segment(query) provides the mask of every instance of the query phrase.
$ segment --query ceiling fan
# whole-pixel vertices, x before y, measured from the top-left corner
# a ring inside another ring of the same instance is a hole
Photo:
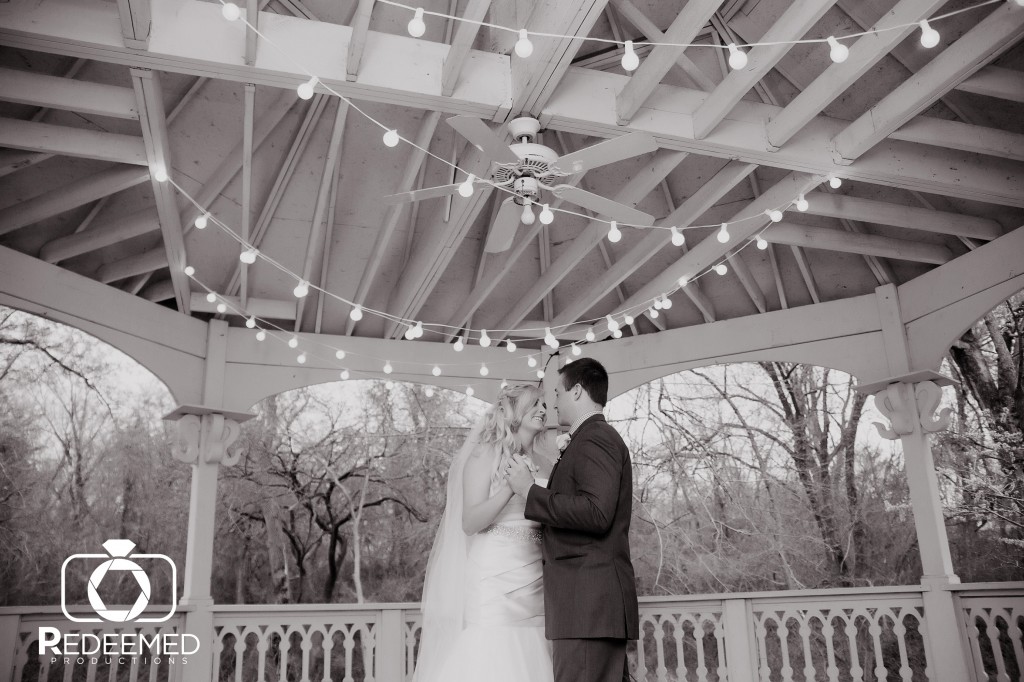
[[[560,156],[551,148],[535,142],[540,125],[536,119],[529,117],[516,118],[508,123],[508,131],[516,141],[509,145],[480,119],[467,116],[453,116],[446,121],[492,161],[490,181],[497,186],[507,188],[509,196],[502,201],[485,243],[485,251],[493,253],[507,250],[513,242],[519,223],[532,224],[535,220],[532,207],[552,203],[541,194],[547,192],[565,201],[590,210],[597,214],[622,223],[646,226],[653,225],[654,217],[642,211],[586,191],[569,184],[556,184],[561,178],[656,150],[658,145],[650,134],[638,132],[630,133]],[[395,204],[451,195],[469,186],[463,183],[433,187],[386,196],[386,203]]]

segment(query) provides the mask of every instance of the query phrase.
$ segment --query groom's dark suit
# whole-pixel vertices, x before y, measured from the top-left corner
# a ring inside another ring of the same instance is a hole
[[[637,594],[628,541],[632,502],[632,475],[628,449],[617,431],[600,415],[594,415],[580,425],[551,474],[548,489],[533,485],[527,496],[525,517],[544,524],[543,543],[546,637],[552,640],[609,640],[624,653],[626,640],[636,640],[639,635]],[[567,680],[616,679],[621,677],[590,677],[577,669]],[[556,659],[556,682],[562,682],[558,675],[559,664]]]

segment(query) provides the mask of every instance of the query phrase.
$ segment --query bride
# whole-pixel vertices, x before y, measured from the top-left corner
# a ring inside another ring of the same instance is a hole
[[[553,680],[550,645],[544,635],[540,525],[524,518],[525,501],[514,494],[502,472],[510,458],[524,452],[538,472],[547,475],[552,463],[535,449],[545,428],[545,407],[541,390],[528,384],[502,388],[497,401],[477,423],[452,463],[448,479],[446,507],[427,566],[423,595],[423,625],[414,682],[476,682],[483,679],[499,682],[543,682]]]

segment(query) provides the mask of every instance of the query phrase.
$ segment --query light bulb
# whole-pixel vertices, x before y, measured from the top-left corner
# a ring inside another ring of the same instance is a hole
[[[619,324],[611,315],[607,315],[606,318],[609,331],[613,332],[619,328]]]
[[[479,343],[481,347],[489,347],[491,344],[491,339],[488,335],[486,329],[482,329],[480,336]]]
[[[293,349],[297,347],[299,342],[298,341],[297,337],[291,337],[288,342],[288,346]]]
[[[461,352],[465,346],[464,336],[459,336],[453,346],[453,349],[457,352]]]
[[[536,358],[531,355],[528,359],[527,362],[528,366],[532,368],[537,366],[537,362]]]
[[[586,342],[593,342],[597,339],[592,327],[588,329],[585,335]]]
[[[165,167],[161,165],[157,165],[153,168],[152,173],[153,179],[161,183],[166,182],[169,178]]]
[[[358,322],[363,318],[363,314],[361,306],[355,305],[350,313],[350,320]]]
[[[508,383],[505,379],[503,379],[500,384],[500,388],[502,389],[506,389],[507,388],[509,384]]]
[[[658,318],[660,314],[658,310],[652,307],[648,310],[648,314],[651,319],[656,319]]]
[[[348,370],[347,369],[343,369],[339,374],[340,378],[343,380],[347,380],[350,378],[350,374]]]
[[[637,69],[640,63],[639,57],[635,53],[632,41],[625,41],[625,49],[624,54],[621,60],[622,67],[626,72],[631,72]]]
[[[304,100],[309,100],[313,96],[315,87],[319,82],[317,76],[312,76],[308,81],[304,82],[297,87],[297,93],[300,98]]]
[[[229,21],[234,21],[240,18],[241,11],[238,5],[232,2],[227,2],[221,7],[222,16]]]
[[[385,374],[390,374],[393,372],[393,368],[389,361],[386,361],[382,369]]]
[[[621,240],[622,236],[620,231],[617,226],[617,222],[613,220],[610,222],[610,226],[609,231],[607,237],[610,242],[615,243]]]
[[[298,355],[296,359],[299,364],[305,364],[307,359],[306,353],[304,352],[303,352]]]
[[[931,48],[936,46],[940,40],[940,36],[938,32],[930,26],[926,20],[921,20],[918,25],[921,27],[921,33],[920,42],[923,47],[927,48]]]
[[[428,386],[424,389],[424,395],[428,398],[432,398],[434,395],[434,390],[432,387]]]
[[[678,283],[680,287],[684,287],[688,285],[689,281],[689,277],[685,275],[683,275],[678,279]]]
[[[472,397],[473,396],[475,392],[473,388],[473,387],[470,386],[466,388],[465,392],[468,397]]]
[[[727,266],[723,263],[719,263],[713,268],[718,275],[723,276],[727,274],[728,270]]]
[[[796,207],[799,211],[804,212],[808,210],[809,204],[804,195],[800,194],[796,202]]]
[[[308,295],[309,291],[309,285],[304,281],[300,280],[299,282],[293,290],[293,294],[298,298],[302,298]]]
[[[408,340],[412,340],[416,338],[415,326],[409,325],[406,330],[404,334],[404,338]]]
[[[216,302],[217,298],[216,294],[212,292],[209,292],[206,297],[206,300],[211,303],[212,303]]]
[[[573,356],[580,356],[582,352],[582,351],[574,342],[571,347],[571,352]]]
[[[250,317],[246,320],[245,324],[247,328],[252,329],[256,327],[256,321],[255,317]]]
[[[472,196],[474,189],[473,182],[475,178],[474,174],[469,174],[465,180],[458,185],[458,193],[465,198]]]
[[[256,262],[258,252],[255,248],[251,248],[245,250],[241,252],[239,256],[239,260],[243,263],[248,264],[252,264]]]
[[[257,332],[256,337],[257,341],[263,342],[266,338],[266,332],[263,330],[261,330]]]
[[[194,225],[197,229],[201,230],[206,228],[208,224],[208,213],[202,213],[195,218]]]
[[[663,294],[661,300],[661,307],[666,310],[670,309],[674,303],[669,299],[667,294]]]
[[[489,370],[486,365],[487,364],[482,364],[480,368],[479,372],[481,376],[488,376],[489,374]]]
[[[626,325],[632,325],[634,321],[633,315],[625,314],[623,320]]]
[[[766,250],[768,246],[768,242],[762,237],[758,235],[756,242],[756,247],[760,250]]]
[[[536,220],[531,208],[533,201],[527,198],[524,202],[524,206],[521,217],[521,220],[524,225],[532,225]]]
[[[559,343],[557,339],[553,334],[550,328],[546,328],[544,340],[547,345],[553,349],[559,349]]]
[[[398,133],[396,129],[388,129],[384,134],[382,138],[385,145],[392,148],[397,146],[399,144],[400,138]]]
[[[548,204],[543,204],[542,209],[539,215],[539,218],[542,224],[549,225],[553,222],[554,218],[554,214],[550,209]]]
[[[335,354],[336,358],[339,360],[343,360],[346,356],[346,354],[344,350],[338,349]]]
[[[849,48],[832,36],[828,36],[827,41],[831,48],[830,51],[830,59],[835,63],[841,63],[847,60],[849,53]]]
[[[766,216],[773,222],[779,222],[783,219],[783,214],[781,210],[775,209],[771,209],[765,211]]]
[[[616,339],[621,338],[623,334],[621,330],[622,329],[616,329],[616,330],[612,332],[612,337]]]
[[[832,189],[837,189],[842,185],[842,180],[838,177],[834,175],[829,175],[829,184]]]
[[[186,276],[192,277],[195,273],[195,269],[193,266],[189,265],[184,268],[184,274],[186,274]]]
[[[440,376],[442,372],[441,368],[439,366],[435,365],[433,367],[431,371],[433,376],[436,377]]]
[[[413,37],[418,38],[424,35],[426,28],[423,19],[424,12],[423,8],[417,8],[415,11],[414,16],[408,23],[407,27],[409,34]]]
[[[730,235],[727,228],[727,223],[722,223],[719,231],[716,238],[721,243],[726,243],[730,240]]]
[[[526,29],[520,29],[519,34],[519,38],[515,45],[514,50],[517,56],[521,58],[527,58],[533,53],[533,46],[528,37],[528,33]]]
[[[652,307],[657,310],[659,310],[663,307],[660,298],[655,298],[653,302]]]
[[[227,311],[227,307],[225,303],[221,302],[217,304],[216,309],[218,313],[222,314],[226,312]]]
[[[543,369],[538,369],[536,372],[536,377],[539,379],[543,379],[545,375],[545,373]]]
[[[730,43],[728,46],[729,53],[728,62],[732,69],[737,70],[745,68],[748,62],[748,58],[746,54],[738,48],[734,43]]]
[[[413,329],[414,334],[414,338],[421,338],[424,333],[423,325],[421,321],[417,321]]]
[[[506,348],[508,352],[512,353],[516,351],[517,350],[517,346],[512,340],[508,340],[506,343]]]
[[[677,226],[671,226],[671,243],[675,246],[680,247],[685,244],[685,235],[679,229]]]

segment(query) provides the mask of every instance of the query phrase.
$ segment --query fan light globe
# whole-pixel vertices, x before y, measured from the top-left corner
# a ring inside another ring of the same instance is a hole
[[[715,272],[721,276],[727,275],[728,270],[727,266],[723,263],[718,263],[714,268]]]
[[[465,180],[458,186],[458,193],[465,198],[471,197],[474,191],[473,182],[475,178],[474,174],[469,174]]]
[[[216,309],[218,313],[222,314],[226,312],[227,311],[227,307],[225,303],[221,302],[217,304]]]
[[[309,100],[313,96],[315,87],[319,81],[317,77],[313,76],[308,81],[304,82],[297,87],[297,93],[300,98],[304,100]]]
[[[728,231],[726,223],[722,223],[719,231],[716,236],[717,240],[721,243],[726,243],[730,240],[730,235]]]
[[[796,202],[796,207],[798,211],[805,212],[809,209],[809,204],[804,195],[800,194]]]
[[[434,377],[437,377],[441,375],[442,371],[439,366],[435,365],[432,369],[431,372]]]
[[[635,70],[639,67],[640,61],[634,50],[633,41],[625,41],[625,51],[621,61],[622,68],[627,72],[631,72]]]
[[[685,243],[685,235],[679,229],[677,226],[671,226],[671,242],[674,246],[679,247],[683,246]]]
[[[739,70],[745,68],[748,62],[748,58],[746,54],[737,47],[734,42],[728,45],[729,54],[728,61],[731,68],[735,70]]]
[[[532,225],[535,221],[535,217],[531,209],[532,201],[528,199],[525,202],[521,217],[521,220],[524,225]]]
[[[195,218],[194,225],[197,229],[202,230],[206,228],[208,224],[208,214],[202,213]]]
[[[768,243],[763,237],[759,236],[756,241],[756,247],[760,250],[766,250],[768,246]]]
[[[299,342],[298,341],[297,337],[291,337],[288,342],[288,346],[293,349],[297,347]]]
[[[846,61],[849,55],[849,49],[845,44],[841,43],[833,36],[828,36],[827,41],[831,48],[830,51],[830,59],[835,63],[841,63]]]
[[[211,303],[212,303],[216,302],[217,298],[215,293],[211,292],[209,292],[206,297],[206,300]]]
[[[918,22],[921,29],[920,43],[924,48],[933,48],[939,43],[940,37],[939,33],[929,25],[929,23],[925,20]]]
[[[238,5],[232,2],[223,3],[221,10],[223,17],[229,21],[234,21],[240,18],[241,14],[241,11]]]
[[[399,134],[396,129],[388,129],[384,134],[382,138],[383,141],[386,146],[392,148],[397,146],[400,140]]]
[[[533,53],[533,45],[528,37],[528,33],[526,29],[521,29],[519,32],[519,38],[515,45],[514,50],[517,56],[521,58],[527,58]]]
[[[266,338],[266,333],[264,330],[260,330],[256,335],[256,339],[261,342],[265,340]]]
[[[548,204],[543,204],[542,209],[539,215],[539,218],[542,224],[549,225],[553,222],[554,218],[554,214],[550,209]]]
[[[361,306],[357,306],[359,305],[353,307],[352,311],[350,313],[350,320],[358,322],[363,318],[363,314]]]
[[[407,27],[409,34],[413,37],[418,38],[424,35],[426,28],[423,19],[424,12],[423,8],[418,8],[415,10],[414,17],[408,23]]]

